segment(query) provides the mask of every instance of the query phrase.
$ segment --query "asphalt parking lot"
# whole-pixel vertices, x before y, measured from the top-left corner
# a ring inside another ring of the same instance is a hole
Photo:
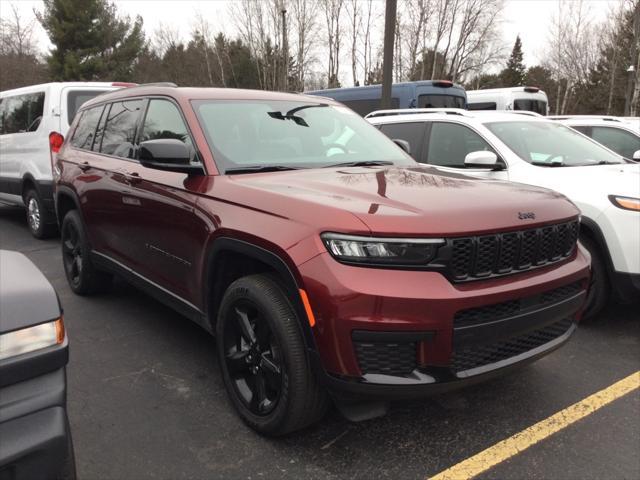
[[[599,321],[583,325],[565,347],[514,374],[451,394],[435,396],[419,402],[394,404],[388,416],[358,424],[347,423],[332,409],[320,424],[282,439],[264,439],[244,426],[229,405],[216,362],[214,341],[202,329],[119,280],[111,293],[91,298],[75,296],[68,288],[62,268],[58,238],[40,242],[29,235],[22,210],[0,207],[0,248],[22,251],[43,271],[58,291],[64,310],[71,351],[69,368],[69,411],[80,479],[317,479],[425,479],[440,472],[640,370],[640,304],[608,307]],[[640,389],[635,390],[481,474],[479,478],[514,479],[640,479]]]

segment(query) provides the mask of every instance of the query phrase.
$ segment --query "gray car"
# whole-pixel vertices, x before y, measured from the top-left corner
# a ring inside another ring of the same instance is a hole
[[[55,290],[38,268],[22,254],[0,249],[0,479],[22,480],[53,479],[74,479],[76,475],[73,449],[66,408],[66,365],[68,361],[68,340],[65,332],[60,304]]]

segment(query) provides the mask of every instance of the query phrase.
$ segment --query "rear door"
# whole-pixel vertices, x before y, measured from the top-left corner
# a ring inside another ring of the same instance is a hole
[[[427,141],[422,151],[421,162],[429,164],[443,171],[468,174],[488,178],[504,180],[508,180],[508,172],[504,161],[493,147],[479,133],[468,126],[455,122],[436,121],[428,123]],[[466,155],[478,151],[490,151],[498,155],[498,160],[506,169],[498,171],[492,171],[487,169],[467,168],[464,163]]]

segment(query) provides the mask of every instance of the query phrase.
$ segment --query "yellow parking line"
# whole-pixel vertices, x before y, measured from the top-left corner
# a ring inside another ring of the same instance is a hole
[[[572,405],[522,431],[447,469],[430,478],[434,480],[455,480],[470,479],[525,450],[535,444],[594,412],[621,397],[640,387],[640,370],[604,389]]]

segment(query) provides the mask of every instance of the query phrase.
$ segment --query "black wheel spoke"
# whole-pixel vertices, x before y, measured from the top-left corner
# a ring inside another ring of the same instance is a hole
[[[235,311],[238,317],[241,330],[243,336],[248,343],[252,344],[256,343],[256,336],[253,328],[249,320],[248,313],[244,310],[236,307]]]
[[[249,350],[237,350],[234,352],[226,355],[226,360],[228,368],[231,374],[237,374],[249,371],[250,364],[246,361],[249,354]]]
[[[266,390],[266,385],[264,376],[259,372],[255,377],[255,388],[253,391],[252,403],[252,407],[259,413],[263,413],[268,405],[269,401],[267,397]]]
[[[266,354],[262,354],[260,361],[260,367],[265,376],[266,383],[272,390],[279,391],[281,383],[281,370],[279,366],[270,358]]]

